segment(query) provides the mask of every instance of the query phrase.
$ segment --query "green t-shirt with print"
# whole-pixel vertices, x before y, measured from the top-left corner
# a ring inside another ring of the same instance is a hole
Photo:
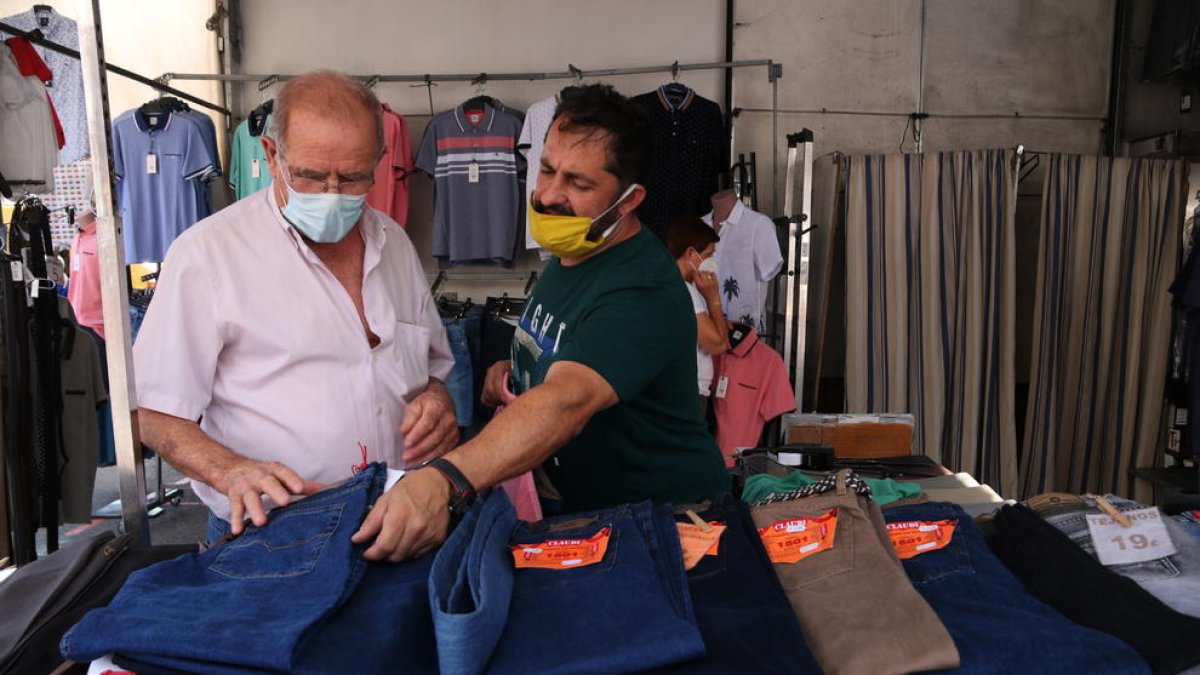
[[[696,390],[696,324],[690,297],[676,266],[659,240],[644,228],[635,236],[577,265],[566,268],[554,257],[527,301],[513,340],[513,376],[520,393],[540,384],[554,361],[570,361],[585,365],[603,377],[619,396],[619,403],[596,414],[577,435],[542,465],[570,512],[650,499],[656,502],[694,503],[726,490],[730,481],[719,450],[700,416]]]

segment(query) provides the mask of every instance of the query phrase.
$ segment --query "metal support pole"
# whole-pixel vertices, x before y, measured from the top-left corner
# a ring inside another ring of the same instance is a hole
[[[772,92],[772,206],[778,213],[779,203],[779,194],[778,171],[779,162],[778,143],[779,138],[778,123],[778,80],[782,73],[782,64],[772,63],[768,65]],[[790,211],[785,209],[784,215],[790,217]]]
[[[926,0],[920,0],[919,10],[920,14],[918,66],[917,100],[916,111],[919,115],[925,114],[924,103],[925,61],[926,33]],[[914,127],[915,145],[916,153],[923,152],[923,117],[916,117],[913,121]]]
[[[788,220],[786,287],[785,293],[783,354],[784,362],[792,373],[797,409],[801,409],[803,397],[809,275],[810,242],[813,153],[813,132],[804,128],[800,133],[787,135],[788,153],[785,210]],[[794,213],[794,197],[797,174],[800,173],[800,212]],[[804,155],[802,161],[798,156],[801,151]]]
[[[103,314],[106,331],[106,350],[110,376],[110,396],[120,487],[124,531],[135,535],[144,544],[150,543],[146,514],[146,484],[135,415],[136,392],[134,387],[128,304],[128,289],[122,236],[114,212],[109,114],[99,0],[79,2],[78,27],[92,165]]]

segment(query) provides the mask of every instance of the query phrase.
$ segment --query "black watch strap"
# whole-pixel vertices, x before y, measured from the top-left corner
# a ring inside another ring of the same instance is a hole
[[[454,492],[450,505],[451,511],[457,513],[466,509],[473,503],[477,492],[474,487],[462,472],[455,465],[445,458],[437,457],[426,462],[421,466],[433,468],[441,472],[450,482]]]

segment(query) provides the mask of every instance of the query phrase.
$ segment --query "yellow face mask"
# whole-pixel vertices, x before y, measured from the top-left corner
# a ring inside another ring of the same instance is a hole
[[[630,185],[614,203],[595,218],[541,213],[534,208],[532,194],[529,202],[528,215],[530,234],[541,247],[559,258],[571,259],[585,255],[603,244],[614,229],[624,217],[619,218],[601,234],[594,239],[589,238],[592,228],[606,215],[632,193],[637,186],[636,182]]]

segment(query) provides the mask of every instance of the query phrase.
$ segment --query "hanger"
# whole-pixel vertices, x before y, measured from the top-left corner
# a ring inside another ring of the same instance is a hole
[[[251,111],[247,117],[248,123],[248,131],[252,137],[258,137],[262,135],[267,131],[266,126],[267,119],[273,110],[273,99],[268,99],[262,103]]]
[[[671,81],[661,87],[664,95],[673,106],[678,106],[683,102],[691,91],[690,87],[678,81],[680,75],[681,69],[677,60],[671,65]]]
[[[472,80],[471,84],[475,86],[475,95],[462,104],[464,111],[481,109],[485,106],[493,106],[495,101],[492,97],[485,94],[488,78],[487,73],[481,73],[479,76]]]
[[[749,325],[738,322],[729,322],[728,333],[730,345],[730,350],[737,348],[750,334],[752,329]]]

